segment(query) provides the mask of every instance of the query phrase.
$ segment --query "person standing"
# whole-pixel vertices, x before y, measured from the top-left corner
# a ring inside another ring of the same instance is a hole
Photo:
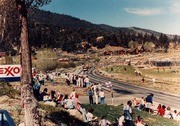
[[[99,100],[98,101],[99,98],[98,93],[99,95],[99,91],[96,83],[93,85],[93,89],[95,98],[95,103],[98,104]]]
[[[40,91],[41,85],[36,77],[35,79],[34,77],[33,82],[33,90],[34,96],[38,101],[39,99]]]
[[[54,75],[52,71],[50,74],[50,84],[54,84]]]
[[[89,103],[92,104],[93,104],[93,93],[92,89],[89,89],[88,93],[89,99]]]
[[[66,74],[66,83],[69,87],[70,85],[70,79],[69,74]]]
[[[126,107],[125,105],[123,109],[124,113],[124,116],[125,122],[123,126],[133,126],[132,115],[133,114],[132,111],[132,102],[130,101],[128,101]]]
[[[70,98],[74,100],[76,96],[77,93],[76,92],[74,88],[73,89],[70,95]]]
[[[73,85],[76,85],[77,84],[76,79],[76,75],[73,74],[72,81],[73,81]]]
[[[84,80],[84,87],[88,87],[89,85],[89,79],[87,75]]]
[[[151,94],[147,96],[145,100],[146,100],[146,105],[145,108],[146,106],[146,111],[150,113],[151,107],[153,103],[153,98],[154,94],[151,93]]]
[[[113,88],[111,88],[110,91],[111,96],[111,100],[112,106],[114,104],[114,100],[113,97],[114,97]]]
[[[99,93],[100,100],[100,104],[104,104],[105,102],[105,92],[101,89]]]

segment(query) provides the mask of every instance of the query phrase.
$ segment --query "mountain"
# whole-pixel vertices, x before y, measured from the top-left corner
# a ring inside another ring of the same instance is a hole
[[[59,14],[48,11],[32,8],[34,9],[28,10],[29,14],[29,33],[30,45],[36,48],[42,48],[46,47],[55,48],[61,48],[66,51],[73,52],[79,50],[85,51],[91,47],[94,46],[98,48],[103,48],[107,45],[125,47],[125,48],[129,47],[129,42],[132,41],[136,42],[138,44],[142,44],[146,42],[153,42],[156,47],[162,47],[169,44],[170,41],[179,41],[180,37],[176,36],[163,34],[155,31],[146,29],[134,27],[115,27],[104,24],[95,24],[78,18],[63,14]],[[6,27],[0,26],[5,29],[0,29],[0,41],[4,48],[0,49],[0,50],[8,52],[15,46],[19,46],[19,34],[20,32],[19,27],[18,14],[13,12],[17,10],[8,9],[11,10],[7,24],[6,22]],[[98,36],[102,38],[101,41],[97,40]],[[1,38],[3,33],[6,35]],[[1,17],[0,22],[4,19]],[[5,12],[1,8],[2,13]],[[15,28],[17,30],[11,30]]]
[[[79,50],[83,50],[85,51],[92,46],[97,46],[95,47],[101,48],[105,47],[107,45],[127,47],[130,46],[127,44],[131,41],[134,41],[139,44],[141,44],[147,42],[153,42],[156,47],[162,46],[161,47],[165,46],[168,47],[169,42],[173,40],[175,36],[171,35],[167,35],[162,33],[147,29],[140,28],[134,27],[115,27],[104,24],[94,24],[90,22],[74,17],[62,14],[53,13],[49,11],[47,11],[36,9],[34,9],[30,11],[29,20],[30,18],[30,25],[31,41],[32,45],[37,45],[35,46],[41,47],[45,45],[49,47],[59,47],[69,52]],[[100,36],[104,38],[100,41],[102,42],[97,42],[97,37],[99,37]],[[86,42],[86,46],[82,46],[82,42]],[[176,36],[176,41],[179,39],[179,36]]]
[[[48,11],[45,11],[37,9],[33,9],[30,13],[30,18],[32,19],[36,22],[42,23],[43,24],[52,25],[60,27],[64,27],[72,29],[83,28],[94,28],[98,26],[94,24],[93,24],[90,22],[77,18],[67,15],[63,14],[59,14]]]
[[[35,19],[33,20],[43,24],[47,24],[54,25],[60,27],[64,27],[72,29],[84,28],[88,29],[92,29],[97,28],[108,31],[115,31],[120,30],[126,32],[132,33],[134,32],[138,33],[142,33],[143,35],[147,33],[148,34],[153,34],[159,37],[161,33],[159,32],[147,29],[140,28],[136,27],[116,27],[104,24],[94,24],[90,22],[74,17],[68,15],[55,13],[48,11],[41,10],[37,9],[33,9],[32,13],[30,13],[30,18]]]

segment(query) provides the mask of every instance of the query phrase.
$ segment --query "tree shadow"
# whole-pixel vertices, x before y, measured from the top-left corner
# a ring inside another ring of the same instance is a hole
[[[112,89],[116,92],[122,94],[134,94],[134,93],[130,91],[117,89]]]
[[[49,119],[53,122],[59,125],[66,124],[68,126],[90,126],[90,125],[78,119],[73,116],[72,116],[67,112],[62,110],[60,111],[55,111],[50,113],[49,115]]]

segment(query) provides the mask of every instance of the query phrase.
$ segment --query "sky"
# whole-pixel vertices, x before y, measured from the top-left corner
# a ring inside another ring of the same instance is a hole
[[[62,14],[64,14],[68,15],[88,21],[95,24],[105,24],[117,27],[138,27],[153,30],[164,33],[169,34],[175,34],[180,35],[180,0],[52,0],[51,4],[45,5],[40,9],[42,9]]]

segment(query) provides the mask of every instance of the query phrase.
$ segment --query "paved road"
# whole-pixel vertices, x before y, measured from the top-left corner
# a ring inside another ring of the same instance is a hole
[[[154,95],[154,101],[176,109],[180,110],[180,96],[178,95],[171,94],[164,92],[151,89],[144,88],[139,86],[136,86],[131,84],[127,84],[123,82],[123,83],[113,79],[105,77],[102,76],[97,73],[96,74],[95,68],[91,68],[87,73],[92,83],[93,82],[100,82],[104,83],[108,81],[111,81],[113,83],[114,87],[113,89],[116,93],[128,95],[130,94],[134,96],[135,97],[146,97],[148,94],[153,93]]]

